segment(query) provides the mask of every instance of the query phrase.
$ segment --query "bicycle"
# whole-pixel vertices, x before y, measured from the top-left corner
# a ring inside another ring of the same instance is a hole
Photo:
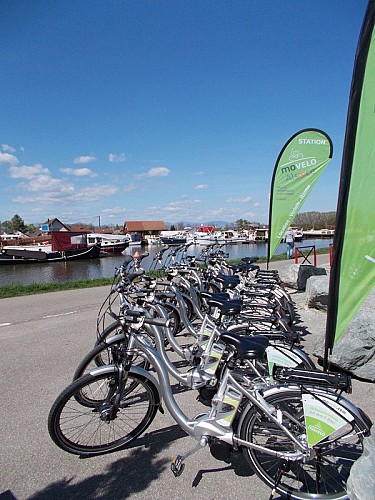
[[[49,416],[49,433],[57,445],[68,449],[74,439],[80,441],[75,445],[81,449],[81,455],[99,454],[121,448],[145,430],[159,409],[163,400],[168,411],[184,431],[196,440],[197,444],[185,454],[175,457],[170,467],[176,477],[183,472],[185,459],[207,445],[214,457],[228,459],[233,451],[241,451],[258,476],[279,495],[294,499],[342,499],[346,497],[345,484],[352,464],[362,454],[362,438],[370,433],[371,422],[365,414],[342,395],[342,391],[350,391],[351,381],[347,375],[284,368],[275,370],[273,375],[281,384],[271,387],[257,384],[237,368],[240,363],[263,357],[266,347],[252,339],[228,333],[221,335],[220,342],[226,345],[224,349],[214,342],[202,358],[202,366],[214,372],[222,359],[220,384],[208,413],[191,419],[184,414],[174,398],[166,365],[146,336],[139,333],[142,327],[148,329],[161,324],[161,320],[145,318],[139,310],[128,315],[132,325],[131,336],[135,349],[144,352],[156,371],[157,378],[142,368],[130,366],[127,354],[114,365],[97,368],[73,383],[56,399]],[[63,409],[68,408],[68,421],[72,421],[71,409],[78,404],[85,424],[79,426],[75,417],[71,437],[67,436],[69,429],[64,427]],[[105,443],[91,444],[94,438],[100,439],[103,428],[109,436]],[[124,425],[134,424],[134,428],[120,427],[115,423],[131,412]],[[88,424],[95,424],[95,429],[85,433]],[[82,444],[86,435],[88,440],[87,445]]]

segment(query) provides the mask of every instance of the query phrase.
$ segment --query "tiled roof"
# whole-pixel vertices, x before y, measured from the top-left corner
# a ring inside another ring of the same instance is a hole
[[[140,232],[145,231],[162,231],[167,229],[165,223],[162,221],[126,221],[124,224],[124,231],[128,231],[131,232],[136,231]]]

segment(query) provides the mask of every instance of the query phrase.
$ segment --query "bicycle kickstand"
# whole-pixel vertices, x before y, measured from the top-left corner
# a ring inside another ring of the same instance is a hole
[[[208,444],[208,442],[207,438],[203,437],[202,437],[198,443],[190,450],[184,454],[175,456],[172,460],[171,467],[171,469],[175,477],[177,477],[181,475],[184,470],[185,466],[184,462],[186,458],[198,451],[204,447]]]

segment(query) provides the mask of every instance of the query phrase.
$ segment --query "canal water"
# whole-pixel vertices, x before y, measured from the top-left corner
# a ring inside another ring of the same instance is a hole
[[[116,268],[121,265],[124,259],[123,255],[119,254],[98,259],[94,259],[70,262],[58,262],[42,264],[0,265],[0,285],[19,283],[26,285],[34,283],[42,283],[83,279],[109,278],[113,276]],[[227,245],[223,250],[229,254],[229,259],[236,259],[256,256],[261,257],[267,255],[267,246],[264,242],[263,243],[247,244]],[[152,245],[147,247],[134,246],[127,248],[126,253],[132,255],[136,252],[148,252],[149,256],[142,260],[142,265],[147,271],[151,265],[156,252],[161,248],[157,245]],[[308,246],[315,245],[316,248],[328,248],[333,241],[329,239],[316,239],[312,240],[305,240],[296,244],[296,246]],[[193,255],[198,256],[203,247],[199,245],[192,245],[188,251],[188,255]],[[281,243],[275,253],[278,254],[286,252],[286,245]]]

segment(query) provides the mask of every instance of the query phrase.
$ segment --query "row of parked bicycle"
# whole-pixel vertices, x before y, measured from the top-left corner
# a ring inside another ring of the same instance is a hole
[[[346,499],[346,484],[352,465],[362,454],[364,437],[370,433],[371,422],[364,412],[342,395],[351,391],[351,378],[345,373],[320,371],[301,346],[301,335],[296,326],[296,312],[290,295],[281,282],[277,271],[263,270],[250,258],[243,259],[240,265],[232,266],[227,263],[227,256],[218,245],[206,246],[198,258],[187,255],[187,244],[177,248],[164,247],[156,254],[148,274],[142,267],[143,253],[137,257],[126,256],[123,264],[116,272],[110,291],[98,314],[96,343],[75,370],[72,383],[58,396],[50,411],[48,425],[51,438],[62,450],[82,456],[92,456],[120,449],[144,433],[160,410],[165,407],[181,428],[196,441],[189,451],[174,458],[171,468],[176,477],[182,473],[186,458],[207,445],[216,459],[229,461],[233,453],[241,453],[259,477],[277,494],[290,499]],[[175,398],[171,379],[196,392],[204,410],[194,418],[185,415]]]

